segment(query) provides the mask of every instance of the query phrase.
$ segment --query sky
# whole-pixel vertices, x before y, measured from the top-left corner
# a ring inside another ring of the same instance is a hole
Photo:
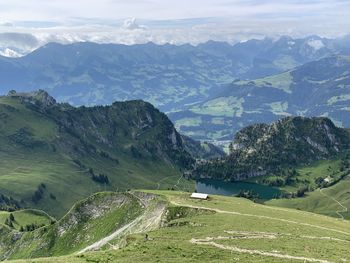
[[[350,0],[200,0],[95,0],[0,0],[0,50],[9,47],[18,52],[22,49],[30,49],[52,41],[67,43],[79,41],[90,41],[102,43],[119,43],[128,44],[143,43],[151,41],[160,44],[168,43],[177,44],[189,43],[196,44],[210,40],[225,41],[232,43],[243,41],[253,38],[276,37],[283,35],[289,35],[295,37],[301,37],[315,34],[326,37],[339,37],[350,33]]]

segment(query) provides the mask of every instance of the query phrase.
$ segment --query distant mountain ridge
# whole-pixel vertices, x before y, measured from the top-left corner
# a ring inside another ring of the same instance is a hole
[[[350,38],[330,39],[314,36],[298,39],[285,36],[278,39],[251,40],[233,45],[223,42],[212,41],[194,46],[188,44],[178,46],[169,44],[161,45],[150,43],[130,46],[113,44],[77,43],[66,45],[54,43],[48,44],[23,57],[17,58],[0,57],[0,93],[5,94],[11,89],[26,92],[39,89],[46,90],[60,102],[67,102],[73,105],[108,105],[115,101],[141,99],[149,102],[168,114],[179,130],[192,138],[204,140],[231,140],[234,132],[247,125],[258,122],[270,122],[289,114],[303,114],[307,111],[311,116],[329,113],[332,120],[346,122],[342,116],[344,110],[335,112],[336,118],[332,116],[332,105],[320,113],[309,105],[297,107],[288,104],[290,95],[286,91],[291,84],[299,85],[303,74],[307,77],[312,66],[319,60],[330,67],[334,67],[331,62],[321,60],[331,57],[349,54]],[[267,97],[260,91],[271,92],[271,96]],[[344,87],[339,96],[347,95]],[[293,92],[293,96],[300,96],[299,92]],[[341,76],[337,73],[331,80]],[[258,81],[257,88],[251,86]],[[293,75],[294,70],[298,72],[298,76]],[[255,80],[251,83],[241,80]],[[324,83],[306,83],[316,85]]]
[[[185,134],[190,134],[197,139],[204,139],[210,137],[214,139],[231,139],[235,133],[242,128],[251,124],[264,122],[269,123],[287,116],[304,116],[309,117],[320,116],[329,117],[338,125],[344,127],[350,127],[350,118],[348,117],[350,109],[350,56],[342,55],[336,55],[307,63],[294,69],[275,75],[253,80],[238,80],[233,82],[231,86],[227,87],[220,93],[204,102],[191,106],[187,110],[168,114],[170,118],[176,123],[178,130]]]
[[[327,118],[287,117],[271,124],[255,124],[242,129],[236,135],[230,147],[230,153],[228,157],[210,161],[198,167],[196,172],[196,176],[213,178],[228,180],[243,180],[251,177],[267,175],[278,171],[282,168],[295,167],[307,164],[312,161],[330,158],[332,158],[345,151],[350,150],[350,134],[349,130],[337,127]]]
[[[0,93],[6,94],[11,88],[20,91],[28,91],[38,89],[45,89],[60,101],[68,102],[75,105],[84,105],[109,104],[117,100],[143,99],[150,102],[164,111],[170,111],[178,109],[180,105],[189,104],[200,101],[212,95],[235,79],[252,79],[278,73],[317,59],[336,53],[343,52],[345,44],[336,44],[340,41],[311,36],[303,39],[293,39],[289,37],[282,37],[278,40],[267,39],[259,40],[251,40],[233,45],[227,43],[211,41],[194,46],[188,44],[179,46],[167,44],[162,46],[151,43],[130,46],[113,44],[76,43],[68,45],[63,45],[54,43],[48,44],[21,58],[12,58],[0,57]]]

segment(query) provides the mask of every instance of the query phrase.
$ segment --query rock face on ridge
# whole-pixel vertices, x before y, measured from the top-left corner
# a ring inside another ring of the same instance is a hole
[[[264,175],[282,167],[294,166],[304,164],[316,160],[330,158],[338,154],[343,151],[350,149],[350,133],[345,129],[336,127],[331,120],[326,118],[287,117],[269,125],[265,124],[259,124],[248,126],[237,133],[234,140],[230,146],[230,153],[228,157],[215,160],[206,163],[198,168],[196,172],[197,176],[234,180],[242,180],[254,176]]]

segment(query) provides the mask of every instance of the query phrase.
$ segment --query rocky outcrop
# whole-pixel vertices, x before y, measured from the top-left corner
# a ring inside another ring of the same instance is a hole
[[[56,100],[45,91],[44,90],[40,90],[32,92],[26,93],[18,93],[14,90],[10,90],[7,96],[10,97],[16,97],[20,98],[22,102],[39,105],[43,107],[49,107],[54,105],[57,103]]]
[[[288,167],[306,164],[314,160],[325,159],[335,156],[341,152],[350,149],[350,133],[345,129],[336,127],[330,119],[324,118],[287,117],[276,122],[270,125],[264,124],[257,124],[246,127],[237,133],[230,147],[231,152],[228,157],[207,162],[203,165],[199,166],[196,172],[197,176],[219,178],[233,180],[243,180],[250,177],[263,175],[268,172],[272,172],[283,167]]]

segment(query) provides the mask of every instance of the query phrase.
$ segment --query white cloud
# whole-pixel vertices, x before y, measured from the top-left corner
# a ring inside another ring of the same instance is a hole
[[[133,19],[127,23],[125,22],[118,26],[93,25],[73,26],[64,26],[45,28],[23,28],[15,27],[11,29],[13,32],[0,33],[0,50],[8,48],[20,54],[26,54],[41,46],[50,42],[56,42],[64,44],[79,42],[116,43],[129,45],[134,44],[140,44],[150,42],[161,44],[169,43],[174,44],[181,44],[190,43],[194,45],[205,42],[209,40],[224,41],[231,43],[247,40],[253,38],[261,39],[266,36],[274,38],[283,35],[290,35],[293,37],[301,37],[312,34],[318,34],[322,35],[322,31],[318,31],[317,28],[302,31],[295,28],[295,23],[287,21],[283,24],[275,24],[272,29],[270,21],[261,22],[251,21],[243,27],[241,22],[237,21],[230,23],[218,21],[208,22],[191,26],[188,26],[188,21],[179,27],[180,22],[163,21],[158,25],[139,26]],[[308,44],[315,48],[320,48],[322,43],[312,41]],[[289,27],[287,31],[285,27]]]
[[[27,33],[16,33],[9,32],[5,33],[0,33],[0,48],[13,48],[26,50],[29,49],[33,49],[37,47],[40,43],[38,41],[36,37],[31,34]]]
[[[160,44],[168,43],[177,44],[189,43],[196,44],[210,40],[225,41],[232,43],[253,38],[274,37],[282,35],[290,35],[294,37],[299,37],[316,34],[321,36],[334,37],[350,33],[350,20],[347,13],[350,8],[350,1],[334,0],[239,0],[133,0],[126,1],[108,0],[93,1],[89,0],[53,0],[49,1],[37,0],[0,0],[0,19],[5,22],[0,22],[0,49],[8,48],[21,53],[31,50],[49,42],[70,43],[80,41],[91,41],[99,43],[117,43],[128,44],[145,43],[151,41]],[[311,43],[315,46],[320,43]]]
[[[125,20],[124,21],[122,27],[122,28],[130,30],[141,29],[146,29],[146,27],[145,26],[141,26],[137,23],[136,22],[136,18],[129,18]]]

